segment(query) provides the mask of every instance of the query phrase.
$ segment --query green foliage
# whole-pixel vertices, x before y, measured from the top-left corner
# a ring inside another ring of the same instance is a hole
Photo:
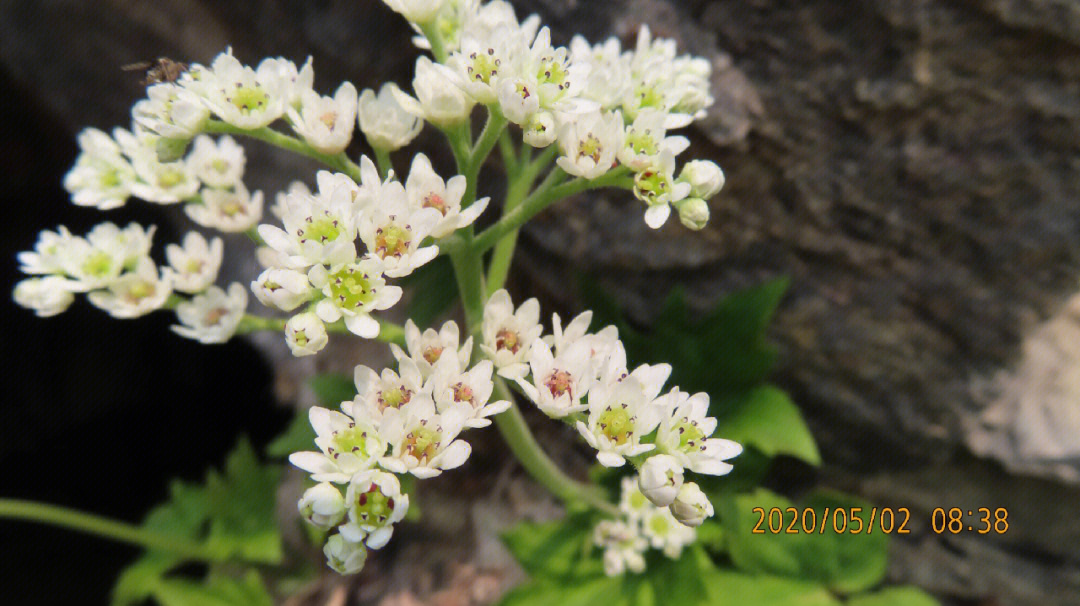
[[[294,416],[286,430],[269,444],[266,449],[267,455],[277,458],[285,458],[292,453],[312,449],[316,435],[309,421],[307,410],[299,410]],[[307,382],[321,405],[336,409],[341,402],[353,399],[357,393],[352,378],[340,373],[326,373],[311,377]]]
[[[458,291],[453,268],[448,257],[442,256],[424,265],[402,280],[403,284],[411,290],[412,294],[408,306],[408,315],[422,330],[427,327],[450,308],[457,299]]]
[[[282,560],[281,538],[274,517],[275,494],[281,471],[279,466],[261,464],[248,441],[242,439],[226,460],[223,471],[209,471],[204,485],[174,481],[170,488],[170,500],[152,510],[143,522],[143,527],[161,534],[201,542],[222,562],[230,560],[276,564]],[[167,552],[148,551],[123,571],[114,587],[112,601],[114,606],[132,604],[152,598],[166,606],[178,606],[192,604],[224,604],[262,606],[273,603],[259,576],[249,568],[238,578],[226,575],[219,565],[213,565],[207,578],[201,582],[166,575],[184,562],[183,558]]]
[[[848,606],[938,606],[938,601],[918,588],[906,586],[887,588],[875,593],[854,597],[848,602]]]
[[[765,385],[750,390],[743,396],[730,401],[727,406],[713,407],[718,420],[717,435],[756,448],[762,453],[770,457],[783,454],[798,458],[811,465],[819,465],[821,461],[817,446],[799,410],[784,391],[774,386]]]
[[[336,408],[341,402],[351,400],[356,396],[356,390],[353,378],[341,373],[326,373],[310,377],[308,383],[322,406]]]

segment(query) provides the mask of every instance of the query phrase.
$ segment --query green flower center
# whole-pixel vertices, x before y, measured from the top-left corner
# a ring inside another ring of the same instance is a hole
[[[118,186],[122,183],[118,169],[113,168],[100,174],[99,181],[101,188],[110,188]]]
[[[339,307],[348,308],[357,308],[372,302],[375,298],[368,275],[359,273],[355,268],[348,267],[332,275],[329,285],[332,297],[337,300]]]
[[[336,459],[343,453],[353,454],[365,459],[371,456],[367,451],[368,441],[368,431],[363,428],[359,428],[353,425],[338,431],[333,434],[332,446],[328,447],[328,453]]]
[[[392,515],[395,504],[394,499],[384,494],[376,484],[372,484],[366,492],[359,493],[354,504],[354,512],[358,521],[367,524],[379,525],[384,524]]]
[[[128,288],[124,296],[127,301],[134,304],[154,294],[156,289],[153,283],[144,280],[140,280],[132,283]]]
[[[194,274],[200,272],[204,266],[204,261],[193,259],[189,260],[185,266],[185,273]]]
[[[173,169],[166,169],[157,174],[158,186],[165,188],[170,188],[182,184],[185,180],[185,175],[181,171]]]
[[[648,131],[642,132],[632,131],[626,138],[627,145],[636,153],[652,156],[657,154],[659,150],[657,143]]]
[[[399,257],[407,253],[411,242],[411,235],[409,231],[392,223],[391,225],[378,230],[376,240],[376,252],[380,257],[385,258],[389,256]]]
[[[494,50],[489,48],[486,53],[473,53],[470,55],[471,63],[468,67],[468,72],[471,78],[489,85],[492,77],[498,74],[498,68],[501,61],[493,56]]]
[[[232,217],[239,214],[243,214],[244,210],[243,206],[237,200],[231,200],[226,202],[220,206],[221,212],[228,217]]]
[[[229,168],[230,164],[223,159],[218,158],[211,161],[210,166],[215,172],[221,173],[225,173]]]
[[[294,340],[296,344],[300,347],[305,347],[309,343],[309,339],[306,335],[306,331],[299,330],[294,332]]]
[[[630,500],[630,504],[631,508],[635,510],[640,509],[645,507],[648,501],[644,494],[639,491],[634,491],[636,492],[631,493]]]
[[[322,243],[335,240],[341,233],[338,220],[331,217],[326,217],[315,220],[308,216],[307,223],[307,227],[299,230],[299,234],[301,238],[301,242],[305,242],[310,239]]]
[[[624,444],[632,437],[634,428],[632,419],[627,411],[624,407],[620,406],[621,407],[609,408],[600,415],[598,420],[598,424],[603,434],[618,445]]]
[[[599,163],[602,149],[602,145],[600,142],[594,135],[590,134],[586,139],[581,142],[578,153],[578,157],[588,157],[592,158],[594,162]]]
[[[256,111],[260,111],[266,106],[270,96],[260,87],[256,86],[240,86],[234,92],[232,97],[226,99],[242,112],[248,114]]]
[[[381,411],[390,408],[396,409],[407,403],[411,400],[412,392],[402,386],[398,386],[391,389],[380,391],[378,398],[378,403]]]
[[[475,406],[475,398],[472,389],[467,385],[461,382],[459,382],[452,387],[453,395],[456,402],[465,402],[471,405]]]
[[[660,91],[655,87],[644,87],[637,90],[637,95],[640,100],[640,107],[643,108],[650,107],[659,108],[663,106],[663,97]]]
[[[699,441],[705,437],[703,433],[698,427],[696,421],[687,421],[685,420],[675,427],[680,435],[680,441],[679,448],[683,450],[690,448],[696,448]]]
[[[98,251],[89,256],[84,263],[82,267],[83,272],[94,277],[103,277],[108,275],[112,272],[113,266],[113,257],[107,253],[102,251]]]
[[[649,526],[655,535],[665,536],[669,531],[671,527],[669,522],[663,515],[654,515],[649,521]]]
[[[425,361],[426,361],[430,364],[435,364],[440,358],[444,349],[445,348],[432,346],[425,349],[422,355]]]
[[[546,59],[541,62],[537,75],[537,79],[542,84],[553,84],[558,85],[560,89],[564,88],[568,74],[564,63],[552,57]]]
[[[414,457],[423,465],[436,456],[441,436],[440,433],[423,426],[414,429],[405,436],[405,453]]]
[[[664,175],[652,170],[646,170],[639,173],[635,176],[635,185],[634,190],[636,195],[647,202],[652,202],[662,195],[668,193],[669,189],[669,179]]]

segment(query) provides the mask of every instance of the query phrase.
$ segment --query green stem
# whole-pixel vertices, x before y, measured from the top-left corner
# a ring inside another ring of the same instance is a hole
[[[393,171],[393,165],[388,151],[383,149],[374,149],[377,165],[381,178],[386,180]]]
[[[10,499],[0,499],[0,518],[4,518],[38,522],[57,526],[150,549],[168,552],[187,559],[209,562],[219,562],[225,559],[222,555],[202,544],[183,538],[161,534],[130,524],[53,505],[29,501]]]
[[[318,151],[303,141],[267,127],[263,127],[255,129],[242,129],[222,121],[216,120],[209,120],[203,128],[204,132],[210,133],[243,136],[256,139],[285,150],[312,158],[339,172],[344,173],[357,182],[361,182],[360,167],[351,161],[344,152],[336,154],[326,154]]]
[[[445,45],[434,21],[424,24],[419,24],[421,31],[430,44],[432,54],[436,61],[441,63],[445,61],[448,55],[445,49]]]

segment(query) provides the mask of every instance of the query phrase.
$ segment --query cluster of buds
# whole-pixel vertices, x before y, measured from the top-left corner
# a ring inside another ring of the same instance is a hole
[[[319,451],[294,453],[289,460],[320,483],[306,491],[297,506],[307,521],[324,530],[338,529],[324,547],[330,567],[346,575],[361,570],[367,549],[380,549],[390,538],[394,525],[404,517],[410,503],[395,474],[408,473],[422,480],[462,465],[471,453],[470,445],[457,437],[463,430],[490,425],[490,416],[508,409],[509,401],[489,402],[493,389],[493,363],[485,359],[471,366],[472,337],[461,343],[457,325],[451,320],[437,331],[430,329],[422,333],[412,322],[406,324],[406,348],[392,346],[398,369],[383,369],[381,373],[360,364],[354,372],[357,397],[341,404],[341,412],[315,407],[309,413]],[[345,485],[345,496],[334,484]]]
[[[723,187],[724,174],[712,161],[689,161],[678,173],[675,158],[690,145],[685,137],[668,135],[669,130],[681,128],[705,116],[705,109],[713,103],[710,91],[711,64],[703,58],[677,54],[674,40],[654,39],[646,25],[638,31],[636,47],[624,51],[616,37],[594,46],[578,35],[568,47],[553,45],[549,30],[534,16],[519,22],[509,2],[495,0],[482,4],[474,0],[443,0],[412,3],[401,0],[385,0],[388,5],[411,21],[419,33],[417,46],[443,49],[448,55],[438,63],[421,56],[416,65],[413,97],[392,86],[383,97],[389,123],[399,124],[403,135],[411,133],[409,122],[398,117],[402,110],[445,129],[467,121],[475,104],[485,105],[521,128],[523,141],[537,149],[557,145],[561,153],[556,163],[568,174],[589,179],[599,178],[621,164],[634,172],[634,195],[648,206],[644,217],[649,227],[658,228],[667,221],[673,205],[687,228],[702,229],[710,216],[707,201]],[[428,38],[438,36],[438,45]]]
[[[594,529],[593,543],[603,550],[603,562],[605,573],[609,576],[616,576],[626,571],[641,573],[645,568],[645,551],[650,547],[661,551],[667,558],[678,559],[682,553],[683,548],[696,540],[696,528],[686,523],[685,518],[677,517],[675,508],[658,506],[642,492],[638,483],[631,476],[622,479],[619,510],[622,517],[600,521]]]

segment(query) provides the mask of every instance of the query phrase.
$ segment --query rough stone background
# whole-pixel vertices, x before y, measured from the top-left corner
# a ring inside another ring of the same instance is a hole
[[[656,233],[644,227],[639,204],[625,196],[592,196],[543,215],[525,231],[512,285],[566,311],[579,307],[562,285],[567,262],[594,273],[646,325],[671,286],[684,283],[695,306],[704,309],[728,291],[783,273],[793,284],[771,333],[783,350],[778,378],[807,412],[827,463],[822,479],[890,505],[911,507],[919,524],[912,535],[895,540],[890,579],[916,583],[958,604],[1074,604],[1080,594],[1080,344],[1080,305],[1075,298],[1080,270],[1080,5],[1070,0],[740,0],[518,0],[519,13],[538,11],[562,42],[577,30],[595,41],[614,33],[630,43],[640,22],[713,61],[715,107],[691,133],[692,155],[714,159],[726,169],[728,186],[712,203],[713,220],[701,234],[690,235],[674,222]],[[344,77],[363,88],[391,78],[407,85],[413,59],[407,26],[375,0],[213,2],[208,0],[8,1],[0,3],[0,67],[73,134],[84,125],[123,125],[140,84],[117,66],[162,55],[204,63],[229,43],[249,63],[265,55],[314,56],[319,89],[328,90]],[[938,538],[928,531],[930,509],[948,507],[1008,507],[1012,524],[1006,536]],[[248,180],[271,192],[307,165],[251,146]]]

